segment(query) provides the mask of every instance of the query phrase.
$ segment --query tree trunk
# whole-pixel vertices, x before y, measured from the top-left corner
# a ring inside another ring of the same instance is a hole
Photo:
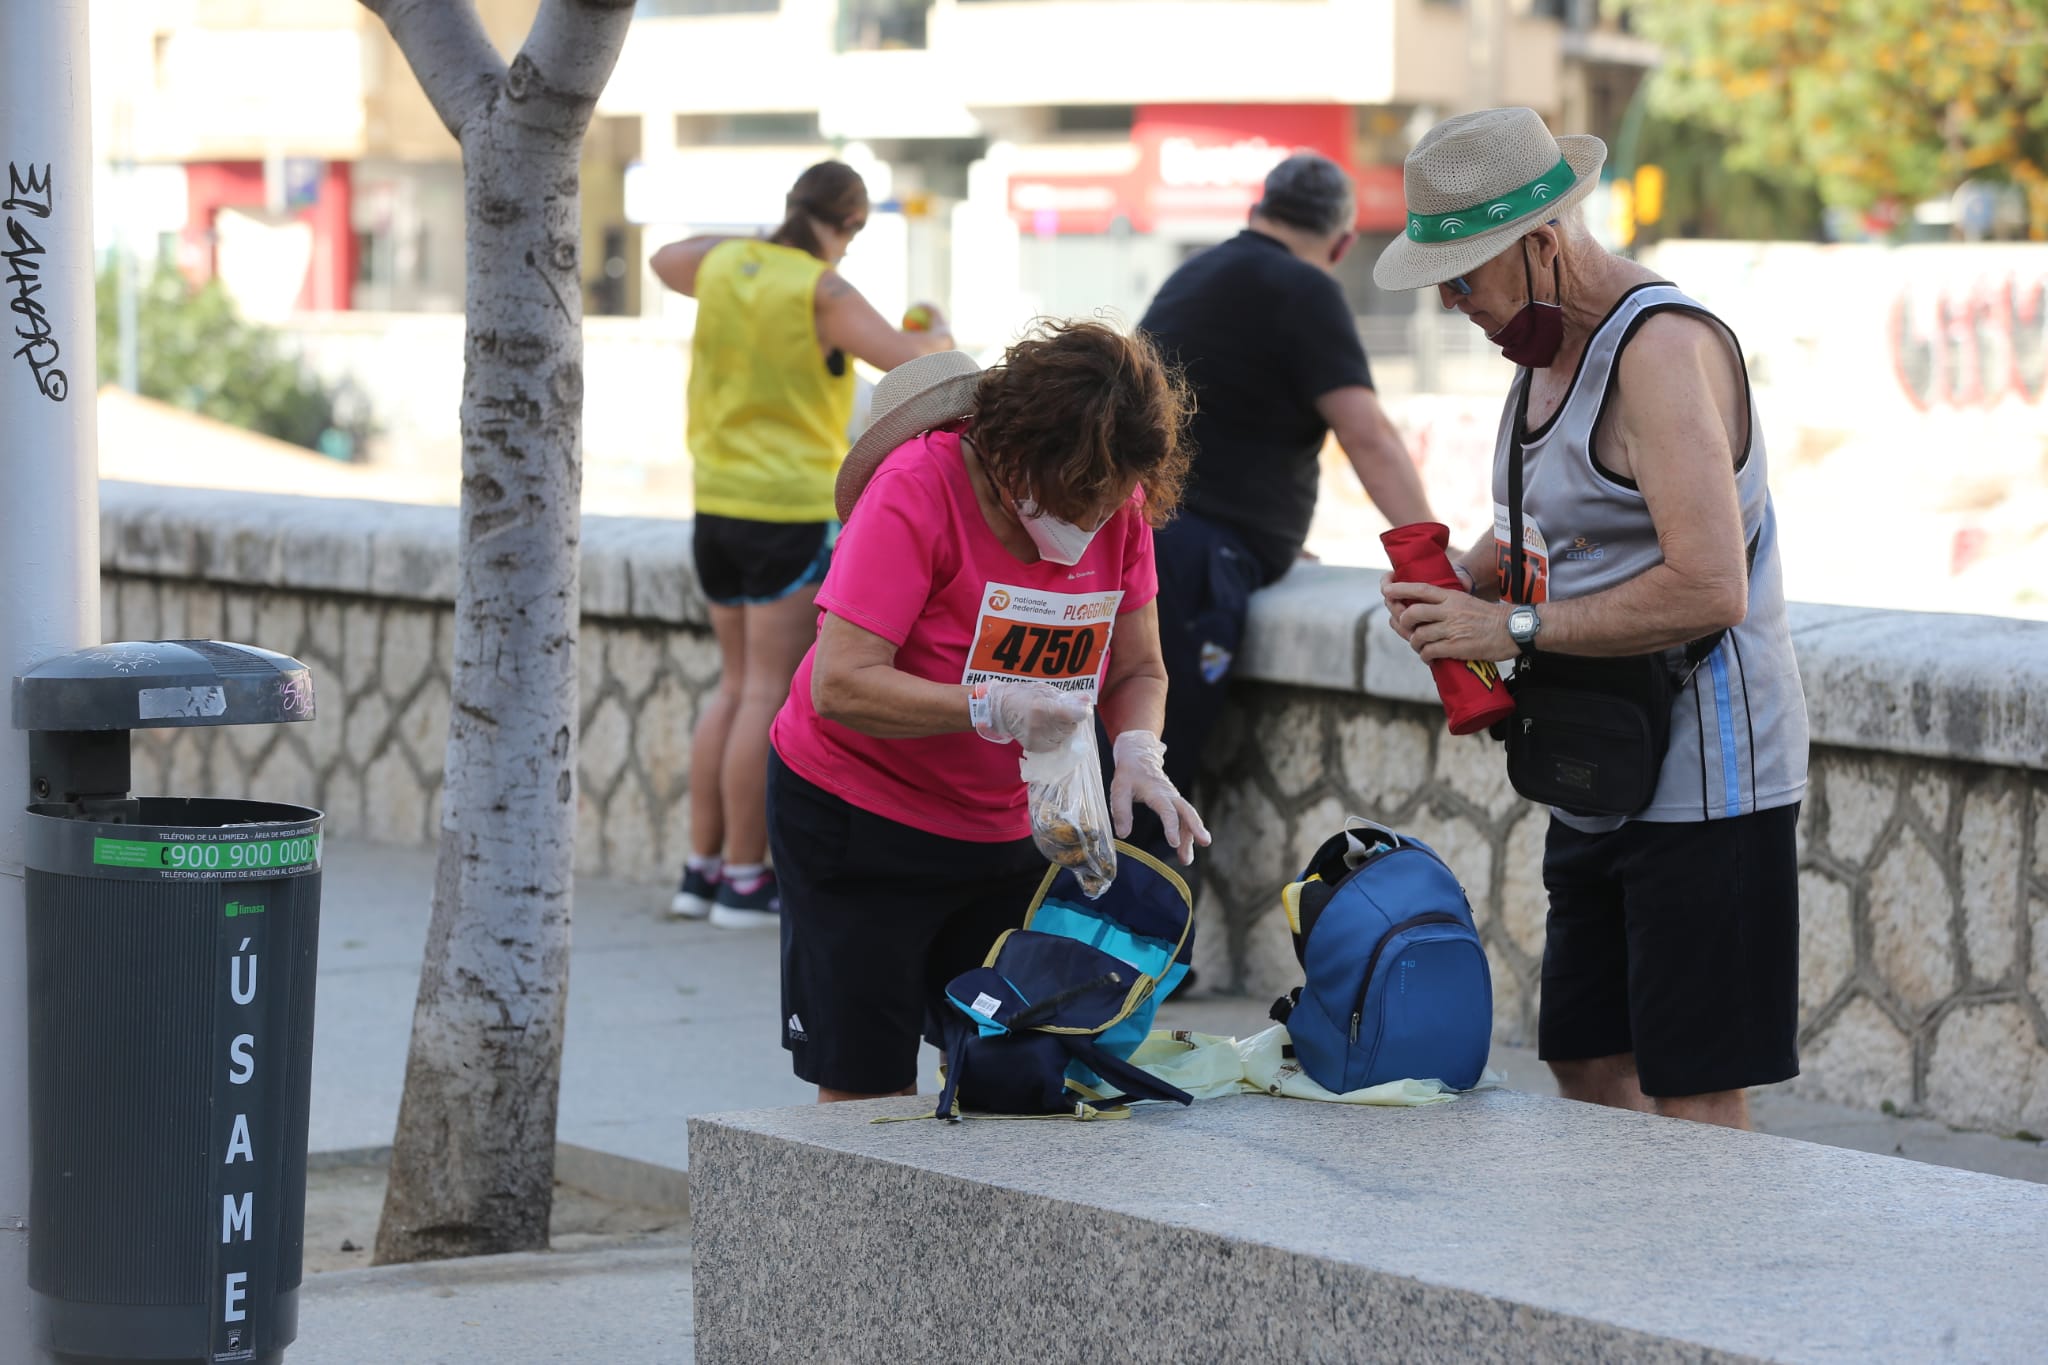
[[[544,0],[523,50],[507,67],[485,41],[469,0],[363,0],[384,19],[463,151],[467,229],[466,315],[460,580],[457,593],[451,711],[436,886],[384,1210],[374,1251],[377,1263],[534,1249],[547,1245],[573,897],[576,782],[582,373],[579,165],[584,130],[625,35],[631,0]]]

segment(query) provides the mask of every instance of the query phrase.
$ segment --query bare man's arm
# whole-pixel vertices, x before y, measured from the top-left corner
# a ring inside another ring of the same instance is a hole
[[[1317,411],[1335,434],[1367,494],[1390,523],[1396,526],[1433,520],[1419,473],[1374,390],[1363,385],[1350,385],[1331,390],[1316,400]]]
[[[1709,323],[1679,314],[1654,315],[1620,356],[1612,448],[1622,466],[1614,471],[1637,482],[1657,535],[1664,562],[1611,590],[1544,607],[1545,646],[1562,652],[1605,655],[1636,653],[1680,644],[1740,623],[1747,613],[1746,544],[1735,481],[1736,435],[1741,429],[1742,380],[1724,339]]]

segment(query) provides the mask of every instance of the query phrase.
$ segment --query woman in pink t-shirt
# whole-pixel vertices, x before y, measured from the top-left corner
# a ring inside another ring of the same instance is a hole
[[[876,389],[876,432],[921,413],[939,424],[897,446],[860,490],[869,452],[856,445],[841,485],[845,527],[819,595],[820,632],[771,731],[770,836],[783,896],[783,1043],[823,1101],[912,1092],[927,1012],[951,977],[981,963],[998,934],[1019,924],[1047,864],[1032,841],[1018,750],[1055,748],[1098,710],[1115,743],[1111,803],[1118,834],[1129,833],[1134,805],[1150,806],[1185,862],[1209,836],[1165,775],[1159,739],[1166,689],[1156,614],[1152,532],[1176,507],[1188,459],[1181,441],[1187,391],[1147,342],[1090,322],[1054,325],[1011,348],[1000,365],[976,377],[957,355],[910,362]]]

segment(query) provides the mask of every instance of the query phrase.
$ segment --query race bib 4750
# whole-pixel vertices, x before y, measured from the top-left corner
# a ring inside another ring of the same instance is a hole
[[[1093,698],[1098,690],[1122,593],[1061,594],[992,583],[985,588],[974,639],[962,681],[969,684],[998,679],[1042,681]]]

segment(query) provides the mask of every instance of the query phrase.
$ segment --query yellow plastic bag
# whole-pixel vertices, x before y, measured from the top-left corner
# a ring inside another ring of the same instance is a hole
[[[1155,1030],[1132,1056],[1131,1061],[1151,1074],[1190,1093],[1196,1100],[1248,1093],[1349,1104],[1408,1107],[1451,1102],[1458,1093],[1433,1080],[1400,1080],[1341,1094],[1333,1093],[1315,1082],[1283,1054],[1290,1038],[1284,1026],[1276,1025],[1244,1041],[1200,1032]],[[1475,1089],[1499,1087],[1500,1076],[1488,1069]]]

